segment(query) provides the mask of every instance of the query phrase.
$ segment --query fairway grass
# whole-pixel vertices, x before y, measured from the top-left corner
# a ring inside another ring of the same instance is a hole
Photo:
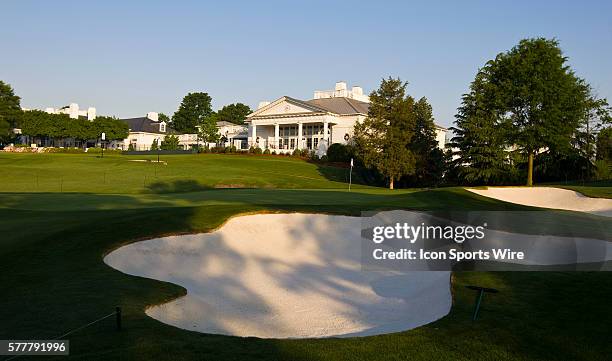
[[[156,156],[138,156],[108,155],[103,158],[98,154],[65,154],[43,153],[29,154],[0,152],[0,168],[3,172],[0,192],[55,192],[100,193],[163,193],[190,192],[216,188],[298,188],[302,189],[347,188],[348,169],[334,167],[306,162],[302,159],[284,156],[269,156],[210,154],[176,155],[162,155],[161,159],[166,163],[133,161],[137,160],[157,160]],[[367,187],[355,184],[356,189]],[[353,177],[356,183],[360,181],[358,177]]]
[[[355,339],[271,340],[210,335],[187,331],[166,325],[147,316],[144,311],[148,306],[167,302],[185,294],[185,289],[177,285],[123,274],[103,264],[104,255],[124,244],[159,236],[210,231],[235,215],[259,212],[310,212],[356,215],[365,210],[400,209],[433,210],[525,210],[530,208],[505,203],[479,196],[458,188],[392,191],[362,186],[349,193],[340,177],[335,180],[328,173],[342,175],[343,169],[322,170],[316,165],[291,158],[209,155],[168,158],[168,168],[180,174],[158,174],[202,188],[166,188],[162,191],[154,191],[138,183],[151,164],[138,164],[134,169],[122,156],[106,157],[102,160],[90,155],[0,155],[3,177],[0,183],[0,286],[2,290],[0,339],[44,339],[54,337],[112,312],[117,304],[124,309],[123,331],[116,331],[112,320],[104,321],[70,336],[72,360],[199,360],[203,359],[256,360],[527,360],[606,360],[612,352],[608,332],[612,323],[608,300],[612,299],[612,275],[606,272],[453,272],[453,306],[448,316],[431,324],[405,332]],[[464,286],[469,284],[498,288],[501,293],[486,296],[477,322],[470,321],[475,294]],[[32,188],[31,174],[35,169],[51,176],[67,174],[66,192],[39,178],[39,189]],[[588,228],[592,218],[577,213],[546,211],[554,222],[574,222]],[[106,184],[97,181],[100,163],[116,170]],[[255,189],[214,189],[218,184],[239,184]],[[267,174],[264,162],[270,162],[272,174]],[[282,178],[284,170],[296,176]]]

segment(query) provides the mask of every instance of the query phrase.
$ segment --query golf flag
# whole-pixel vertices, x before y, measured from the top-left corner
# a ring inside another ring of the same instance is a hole
[[[353,159],[352,157],[350,163],[349,180],[349,185],[348,189],[350,193],[352,181],[352,173],[353,163]]]

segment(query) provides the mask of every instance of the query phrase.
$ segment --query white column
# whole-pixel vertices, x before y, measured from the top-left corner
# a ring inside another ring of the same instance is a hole
[[[256,132],[256,124],[252,124],[252,135],[251,146],[255,147],[256,145],[256,141],[257,137]]]
[[[329,145],[328,130],[328,123],[329,122],[325,121],[323,123],[323,131],[324,135],[323,139],[326,141],[326,145]]]
[[[302,144],[303,133],[302,122],[298,122],[298,136],[297,147],[298,149],[302,149],[303,147],[303,142]]]
[[[277,123],[274,124],[275,128],[275,132],[274,141],[275,142],[274,147],[275,149],[279,149],[279,124]]]

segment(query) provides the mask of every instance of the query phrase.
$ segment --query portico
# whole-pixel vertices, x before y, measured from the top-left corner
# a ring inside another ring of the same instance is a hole
[[[286,119],[278,120],[272,123],[259,123],[252,124],[250,128],[251,132],[249,139],[250,146],[270,149],[281,153],[294,151],[296,149],[316,150],[322,142],[328,144],[331,137],[331,126],[335,124],[325,119],[317,119],[314,117],[302,117],[305,119]]]

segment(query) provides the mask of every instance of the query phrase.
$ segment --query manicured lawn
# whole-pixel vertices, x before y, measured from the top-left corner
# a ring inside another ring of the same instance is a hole
[[[122,244],[159,235],[208,231],[222,224],[228,217],[245,212],[266,211],[324,212],[356,215],[367,209],[467,210],[522,210],[526,208],[481,197],[457,188],[422,191],[394,191],[365,187],[347,193],[343,183],[329,179],[312,164],[285,158],[280,160],[218,155],[191,156],[170,161],[183,173],[176,181],[196,181],[208,188],[242,179],[242,184],[261,187],[256,189],[202,189],[189,192],[172,192],[152,193],[135,182],[140,173],[124,183],[119,178],[110,186],[94,182],[88,189],[87,178],[97,174],[95,162],[101,159],[70,155],[49,155],[44,163],[35,155],[0,155],[0,169],[8,169],[8,182],[0,181],[0,256],[2,300],[0,304],[0,339],[43,339],[59,335],[113,311],[116,305],[123,306],[124,330],[117,332],[111,319],[71,335],[71,360],[200,360],[205,359],[264,360],[443,360],[456,359],[519,360],[566,359],[605,360],[610,356],[609,330],[612,323],[609,302],[612,297],[612,274],[600,272],[455,272],[453,286],[454,303],[450,315],[434,323],[409,331],[366,338],[303,340],[268,340],[208,335],[173,328],[146,316],[144,310],[148,305],[160,303],[184,294],[185,290],[177,285],[122,274],[101,262],[104,255]],[[16,180],[32,168],[43,169],[50,174],[69,173],[74,193],[60,193],[50,187],[45,190],[23,189]],[[499,288],[500,294],[486,296],[479,321],[471,322],[474,293],[464,288],[468,283]],[[575,222],[587,230],[593,218],[570,212],[551,212],[551,222]],[[120,156],[107,159],[130,178],[132,163],[126,164]],[[297,177],[288,181],[275,172],[267,173],[264,161],[282,174],[283,169]],[[217,165],[228,174],[219,176]]]
[[[34,154],[4,153],[0,152],[0,169],[2,169],[2,181],[0,185],[0,192],[70,192],[93,193],[162,193],[195,191],[212,188],[247,188],[251,187],[266,188],[345,188],[349,170],[340,168],[317,165],[293,157],[203,154],[197,155],[162,155],[160,160],[166,163],[142,162],[142,160],[157,160],[157,156],[134,156],[108,155],[103,158],[96,154]],[[357,183],[354,188],[364,188]]]
[[[612,179],[607,181],[590,182],[582,183],[577,182],[570,184],[556,184],[557,187],[569,189],[574,190],[584,195],[589,197],[602,198],[612,198]]]

